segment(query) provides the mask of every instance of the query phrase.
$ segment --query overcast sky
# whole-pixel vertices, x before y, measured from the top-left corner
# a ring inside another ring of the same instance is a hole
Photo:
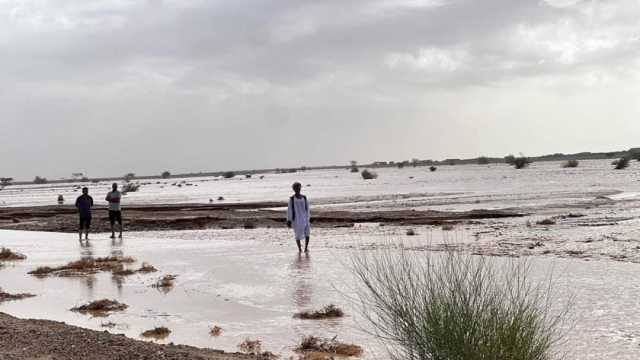
[[[29,180],[36,175],[57,178],[81,171],[91,176],[158,173],[166,169],[174,172],[296,166],[420,158],[495,156],[521,152],[530,155],[554,152],[603,151],[640,146],[640,2],[636,0],[321,0],[247,1],[189,0],[0,0],[0,175]]]

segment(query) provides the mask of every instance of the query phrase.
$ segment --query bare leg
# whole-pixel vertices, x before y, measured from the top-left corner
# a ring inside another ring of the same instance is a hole
[[[89,228],[87,227],[85,230],[85,239],[88,240],[89,240],[88,237],[89,232]]]
[[[300,254],[302,252],[301,243],[301,241],[300,240],[296,240],[297,246]]]
[[[310,239],[310,238],[308,235],[305,239],[305,253],[308,252],[308,247]]]
[[[111,231],[112,233],[111,238],[114,239],[115,239],[115,225],[113,224],[111,224]]]
[[[79,228],[79,240],[82,241],[82,228]]]
[[[119,224],[119,231],[120,229],[119,235],[120,240],[122,237],[123,229],[123,225],[121,221]]]

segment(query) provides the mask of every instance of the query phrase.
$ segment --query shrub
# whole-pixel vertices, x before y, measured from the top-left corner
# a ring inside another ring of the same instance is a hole
[[[515,156],[511,154],[504,157],[504,162],[510,165],[513,165],[515,162]]]
[[[168,328],[164,327],[157,327],[155,328],[150,330],[144,331],[141,335],[142,337],[151,338],[159,340],[163,339],[169,336],[171,332]]]
[[[332,304],[319,310],[311,311],[305,311],[294,314],[294,318],[298,319],[309,320],[313,320],[333,318],[340,318],[344,316],[343,310]]]
[[[628,157],[623,157],[618,160],[613,162],[612,164],[615,165],[615,169],[618,170],[624,169],[628,167],[630,161]]]
[[[335,337],[332,339],[326,339],[313,336],[306,336],[302,338],[301,342],[295,350],[296,352],[305,353],[318,353],[330,355],[336,355],[344,357],[359,356],[363,353],[363,349],[357,345],[339,342]]]
[[[134,179],[135,178],[135,174],[133,173],[128,173],[123,176],[124,181],[128,182]]]
[[[575,168],[579,166],[579,161],[574,159],[573,160],[569,160],[563,164],[563,167],[566,168]]]
[[[512,260],[503,266],[499,266],[491,258],[468,255],[449,250],[437,255],[427,252],[416,253],[402,248],[398,250],[384,250],[356,253],[352,258],[352,270],[356,279],[356,303],[361,306],[362,316],[374,327],[372,333],[387,342],[391,358],[412,360],[435,359],[498,359],[547,360],[555,357],[554,348],[563,338],[559,328],[568,310],[567,305],[556,313],[551,313],[551,281],[535,284],[528,280],[529,266],[526,260]]]
[[[78,312],[84,314],[90,314],[96,316],[105,316],[112,312],[123,311],[129,307],[125,304],[120,303],[115,300],[103,299],[101,300],[97,300],[81,306],[72,308],[71,311]]]
[[[6,248],[2,247],[1,249],[0,247],[0,261],[8,261],[21,260],[25,260],[26,256],[20,253],[14,251],[8,248]]]
[[[434,166],[430,166],[430,168],[429,168],[431,172],[435,172],[437,169],[438,168]]]
[[[232,178],[236,176],[235,172],[231,171],[227,171],[222,174],[223,178],[228,179]]]
[[[515,158],[513,163],[512,165],[517,169],[521,169],[527,167],[531,162],[531,160],[529,158],[522,156]]]
[[[359,171],[358,167],[357,166],[353,166],[350,168],[350,172],[353,173],[358,173]]]
[[[35,184],[45,184],[49,181],[46,178],[38,176],[36,176],[33,182]]]
[[[168,171],[164,171],[161,175],[162,178],[165,179],[166,179],[171,177],[171,173]]]
[[[121,192],[123,195],[128,193],[131,192],[135,192],[139,190],[140,186],[141,185],[137,183],[133,183],[129,182],[129,183],[124,184],[121,189]]]
[[[361,174],[362,178],[366,180],[375,179],[378,177],[377,173],[370,171],[368,169],[364,169]]]
[[[477,164],[482,165],[488,165],[490,162],[488,157],[484,156],[481,156],[477,158]]]

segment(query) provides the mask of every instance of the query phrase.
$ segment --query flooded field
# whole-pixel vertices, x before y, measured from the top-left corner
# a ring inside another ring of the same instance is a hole
[[[384,348],[366,332],[367,327],[349,299],[354,282],[347,266],[352,254],[401,242],[417,251],[440,250],[444,242],[476,254],[492,255],[495,262],[514,256],[532,256],[534,277],[542,279],[553,267],[559,304],[573,297],[574,322],[564,346],[569,359],[637,359],[640,355],[640,315],[636,310],[640,289],[635,277],[640,268],[640,174],[635,167],[622,171],[613,171],[607,161],[583,161],[577,169],[562,169],[559,163],[540,163],[520,172],[503,165],[442,167],[432,174],[425,168],[381,169],[379,179],[367,182],[345,170],[311,171],[294,174],[266,174],[264,178],[236,179],[195,178],[149,181],[137,192],[128,194],[123,202],[126,217],[126,204],[236,202],[287,200],[291,181],[300,180],[314,208],[375,209],[431,209],[455,211],[478,209],[510,209],[528,214],[524,217],[465,222],[446,232],[439,226],[380,226],[374,222],[346,228],[314,228],[310,254],[298,256],[290,232],[286,228],[129,232],[123,241],[113,241],[104,234],[95,234],[89,245],[81,245],[74,234],[11,231],[0,230],[0,245],[26,254],[27,260],[7,263],[0,270],[0,287],[11,293],[33,293],[37,297],[0,303],[0,311],[19,317],[50,319],[139,338],[142,332],[162,325],[172,330],[169,336],[159,341],[234,351],[246,338],[262,340],[263,349],[288,356],[304,335],[316,335],[358,344],[366,349],[363,359],[386,359]],[[79,277],[37,277],[26,274],[39,266],[59,266],[84,257],[132,256],[137,262],[126,266],[136,270],[144,261],[159,269],[154,273],[139,273],[119,278],[106,271]],[[7,206],[52,205],[60,193],[70,202],[75,198],[77,184],[15,186],[0,191],[0,204]],[[71,308],[102,298],[115,299],[130,306],[105,318],[70,312]],[[346,318],[315,321],[294,319],[295,312],[323,307],[334,303],[346,311]],[[162,289],[152,286],[161,276],[176,275],[174,287]],[[95,199],[101,201],[109,183],[89,185]],[[222,328],[219,336],[209,335],[213,325]],[[417,235],[405,235],[410,227]]]
[[[352,279],[347,267],[352,252],[370,250],[372,244],[387,245],[392,238],[418,246],[464,237],[464,230],[445,233],[438,229],[420,228],[424,236],[408,238],[402,236],[402,228],[390,228],[380,232],[367,226],[352,229],[324,230],[316,233],[310,255],[298,255],[285,230],[217,230],[130,234],[121,242],[113,242],[104,235],[96,235],[90,246],[82,246],[68,235],[1,231],[2,244],[28,255],[27,260],[9,265],[1,271],[0,285],[8,291],[34,293],[36,297],[19,301],[1,303],[0,310],[22,318],[46,318],[98,330],[107,330],[136,338],[144,331],[160,326],[168,327],[172,333],[160,342],[172,342],[233,351],[247,338],[262,340],[263,349],[282,354],[290,354],[303,335],[334,337],[366,347],[366,359],[385,358],[383,347],[366,333],[367,325],[362,322],[349,298]],[[534,260],[534,277],[542,279],[553,267],[559,304],[573,296],[575,324],[564,347],[571,359],[636,359],[640,354],[640,334],[637,329],[640,317],[636,309],[640,288],[635,280],[640,265],[607,261],[589,261],[546,257]],[[60,277],[37,278],[26,273],[40,266],[56,266],[87,256],[101,257],[112,255],[131,256],[140,262],[147,261],[158,269],[156,273],[117,278],[107,272],[81,277]],[[130,306],[107,317],[94,317],[69,311],[73,307],[101,298],[115,299]],[[315,309],[333,303],[344,309],[348,315],[340,320],[294,320],[293,314],[302,310]],[[153,288],[152,284],[165,273],[177,275],[174,288],[164,290]],[[209,333],[213,325],[222,328],[220,336],[212,337]]]

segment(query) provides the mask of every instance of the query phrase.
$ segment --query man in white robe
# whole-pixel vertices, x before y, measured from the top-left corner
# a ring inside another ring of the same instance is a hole
[[[304,251],[308,253],[308,246],[310,238],[310,213],[309,204],[306,196],[301,194],[301,183],[295,182],[292,187],[294,191],[294,195],[290,197],[288,205],[287,218],[287,225],[289,228],[293,228],[296,242],[300,253],[302,252],[301,241],[305,238],[305,247]]]

